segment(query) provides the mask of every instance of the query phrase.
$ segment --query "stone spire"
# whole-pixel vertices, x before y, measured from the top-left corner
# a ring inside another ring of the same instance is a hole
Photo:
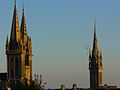
[[[94,35],[93,42],[93,46],[92,55],[97,55],[99,52],[98,42],[97,38],[96,29],[96,23],[95,21],[94,28]]]
[[[18,18],[18,13],[16,5],[16,0],[15,0],[14,5],[14,12],[13,17],[11,30],[10,43],[15,45],[19,42],[20,36],[20,32]]]
[[[21,28],[20,32],[21,30],[21,36],[23,40],[24,38],[26,42],[27,38],[27,31],[26,20],[24,12],[24,3],[23,3],[22,16],[21,24]]]

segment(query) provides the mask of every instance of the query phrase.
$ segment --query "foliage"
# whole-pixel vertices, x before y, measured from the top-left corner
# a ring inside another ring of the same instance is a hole
[[[35,73],[34,80],[31,80],[30,83],[29,82],[28,84],[26,79],[25,82],[19,80],[15,81],[15,80],[11,83],[13,83],[12,88],[11,90],[45,90],[45,86],[47,83],[48,82],[43,82],[42,79],[42,75],[36,75]],[[10,84],[10,86],[11,86],[11,85]]]

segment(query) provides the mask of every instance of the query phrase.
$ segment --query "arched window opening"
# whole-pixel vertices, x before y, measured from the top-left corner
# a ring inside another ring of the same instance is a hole
[[[28,66],[29,66],[29,58],[26,57],[25,61],[25,65]]]
[[[17,56],[15,59],[15,77],[18,78],[19,74],[19,61],[17,60],[19,60]]]
[[[10,75],[13,80],[14,77],[14,60],[11,56],[10,65]]]

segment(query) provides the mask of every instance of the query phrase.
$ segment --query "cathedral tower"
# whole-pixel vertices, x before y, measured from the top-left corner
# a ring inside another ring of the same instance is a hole
[[[24,12],[24,8],[23,6],[22,15],[21,26],[19,27],[18,15],[18,11],[16,6],[16,2],[15,0],[14,6],[14,10],[12,22],[11,32],[10,39],[7,37],[6,44],[6,49],[7,61],[7,65],[8,79],[11,80],[25,80],[30,81],[30,80],[32,77],[32,45],[31,38],[28,36],[27,31],[26,21]]]
[[[89,52],[89,63],[90,77],[90,88],[94,88],[92,89],[96,88],[99,88],[103,86],[102,79],[102,68],[103,70],[102,61],[102,55],[100,51],[99,50],[97,37],[96,32],[96,24],[95,22],[94,29],[94,34],[93,43],[93,47],[92,52]]]

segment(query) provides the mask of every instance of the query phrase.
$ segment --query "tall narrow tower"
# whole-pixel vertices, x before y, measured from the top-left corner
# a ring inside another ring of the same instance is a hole
[[[6,49],[7,61],[7,65],[8,79],[11,80],[25,80],[30,81],[30,80],[32,77],[32,44],[31,39],[28,35],[27,33],[27,29],[25,17],[24,13],[24,9],[23,7],[22,14],[21,27],[19,27],[18,17],[18,13],[16,5],[16,1],[15,0],[14,7],[14,11],[11,30],[10,41],[8,37],[7,36],[6,45]]]
[[[102,55],[100,51],[99,50],[97,37],[96,32],[96,24],[95,22],[94,29],[94,34],[93,43],[93,47],[92,52],[89,52],[89,63],[90,77],[90,88],[94,88],[92,89],[97,88],[101,88],[99,87],[103,86],[102,79],[102,68],[103,70],[102,61]]]

